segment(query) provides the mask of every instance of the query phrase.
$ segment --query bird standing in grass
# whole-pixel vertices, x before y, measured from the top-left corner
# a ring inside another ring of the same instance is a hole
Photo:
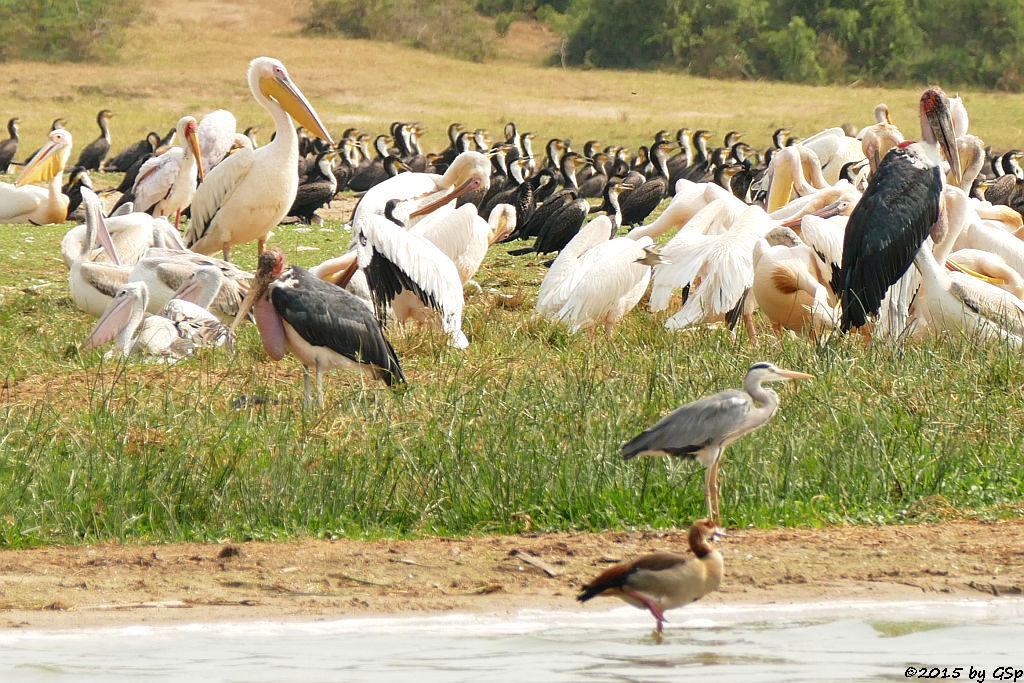
[[[726,447],[740,437],[761,427],[771,420],[780,405],[778,395],[762,383],[813,378],[810,374],[780,368],[769,362],[759,362],[752,365],[745,374],[743,390],[728,389],[685,405],[663,418],[657,423],[622,446],[621,453],[625,460],[640,455],[659,455],[694,458],[707,468],[705,483],[705,498],[709,514],[717,525],[721,522],[718,501],[717,475],[721,457]]]
[[[583,602],[599,595],[615,596],[638,608],[649,610],[656,620],[658,633],[663,632],[664,611],[689,604],[718,589],[724,573],[723,556],[709,543],[725,533],[714,523],[706,518],[694,523],[689,530],[688,537],[689,546],[695,558],[667,552],[658,552],[645,555],[632,561],[610,567],[584,587],[576,599]]]

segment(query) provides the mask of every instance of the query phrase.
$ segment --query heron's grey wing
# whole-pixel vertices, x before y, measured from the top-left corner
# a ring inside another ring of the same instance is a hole
[[[735,432],[738,426],[743,424],[752,407],[752,401],[746,393],[735,389],[729,389],[685,405],[666,416],[653,426],[622,446],[621,453],[625,460],[638,455],[666,455],[682,457],[696,457],[710,447],[718,446]]]

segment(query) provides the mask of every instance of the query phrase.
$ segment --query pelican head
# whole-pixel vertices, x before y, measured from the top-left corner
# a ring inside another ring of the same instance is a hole
[[[128,326],[134,318],[136,327],[148,303],[149,295],[148,286],[142,281],[137,282],[128,282],[119,289],[97,322],[83,346],[81,350],[86,351],[100,346],[112,340]]]
[[[179,121],[176,128],[176,132],[177,136],[184,140],[196,161],[199,179],[201,181],[205,180],[205,173],[198,136],[198,124],[195,118],[191,116],[184,116]]]
[[[46,182],[59,175],[63,172],[71,153],[72,139],[71,133],[63,129],[56,129],[49,133],[49,142],[29,161],[24,170],[14,183],[18,187],[39,182]]]
[[[470,191],[481,188],[485,190],[489,188],[490,180],[490,162],[487,156],[479,152],[468,151],[460,154],[455,158],[443,176],[437,182],[438,188],[443,191],[451,187],[439,199],[424,206],[409,215],[411,219],[431,212]]]
[[[954,185],[959,185],[962,179],[962,170],[956,143],[951,114],[949,99],[940,87],[928,88],[922,96],[920,102],[921,129],[924,141],[938,145],[950,164]]]
[[[299,89],[292,81],[283,63],[276,59],[268,57],[258,57],[250,63],[248,73],[249,86],[257,100],[268,99],[275,102],[299,124],[333,146],[335,143],[314,109]]]
[[[208,308],[210,304],[216,297],[223,283],[224,276],[219,266],[213,265],[205,265],[195,269],[190,276],[178,289],[171,298],[193,303],[204,308]]]

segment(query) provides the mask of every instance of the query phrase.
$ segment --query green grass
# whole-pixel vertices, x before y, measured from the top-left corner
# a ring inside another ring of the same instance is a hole
[[[967,339],[929,340],[894,348],[841,337],[822,344],[794,338],[732,341],[722,329],[670,334],[661,326],[662,318],[637,309],[610,338],[589,338],[533,316],[532,303],[544,269],[529,257],[515,259],[493,248],[478,278],[485,292],[467,300],[466,328],[473,344],[464,353],[448,348],[440,332],[408,326],[389,330],[410,381],[395,391],[338,371],[326,378],[326,409],[303,408],[301,366],[291,357],[275,365],[264,354],[253,325],[243,328],[234,354],[212,349],[176,366],[104,361],[100,352],[77,351],[93,321],[73,307],[66,289],[66,273],[54,254],[66,226],[0,226],[0,253],[8,262],[0,281],[0,347],[7,376],[0,398],[0,546],[62,542],[262,539],[301,536],[392,536],[572,529],[681,526],[704,513],[703,469],[695,463],[650,459],[622,462],[618,446],[677,405],[724,387],[738,385],[748,364],[763,359],[816,374],[816,379],[781,387],[782,407],[773,423],[728,448],[721,471],[722,511],[730,525],[819,525],[839,523],[899,523],[970,514],[988,518],[1022,514],[1024,467],[1018,444],[1024,409],[1019,353],[996,344],[980,346]],[[325,231],[278,228],[273,239],[295,262],[309,265],[344,248],[349,236],[335,223]],[[237,249],[242,266],[253,267],[254,248]]]
[[[472,343],[466,353],[449,349],[440,333],[408,327],[389,330],[410,382],[394,391],[337,371],[326,377],[326,409],[302,409],[302,369],[293,358],[269,363],[252,326],[242,330],[235,354],[208,350],[175,367],[103,361],[100,352],[78,352],[93,322],[73,307],[58,247],[67,226],[0,226],[0,546],[64,542],[483,533],[491,531],[680,526],[703,514],[703,469],[691,462],[620,461],[618,446],[677,405],[739,382],[748,365],[762,359],[816,374],[816,379],[781,388],[782,408],[772,424],[729,447],[721,470],[722,512],[730,525],[810,525],[918,521],[961,515],[996,517],[1024,514],[1024,464],[1019,445],[1024,415],[1024,374],[1016,351],[967,339],[931,340],[894,348],[842,338],[823,344],[765,334],[757,346],[715,330],[668,333],[659,316],[638,309],[608,338],[589,339],[532,315],[536,289],[545,271],[536,260],[493,249],[479,276],[484,292],[467,300],[465,327]],[[761,82],[717,82],[674,74],[543,69],[515,54],[483,66],[369,41],[303,37],[264,0],[219,6],[216,18],[161,0],[147,0],[147,7],[178,40],[154,41],[149,26],[141,26],[116,65],[53,65],[13,62],[4,95],[9,114],[22,117],[24,154],[39,146],[53,117],[66,115],[78,148],[95,137],[95,111],[112,108],[115,152],[154,129],[165,131],[182,115],[230,107],[242,125],[270,123],[248,93],[243,77],[248,60],[262,53],[280,57],[333,132],[353,124],[375,133],[395,119],[422,121],[429,129],[426,150],[442,149],[446,124],[455,119],[499,133],[506,120],[537,133],[538,151],[550,136],[632,145],[648,144],[658,128],[742,129],[753,145],[766,147],[771,130],[785,125],[801,136],[844,121],[870,124],[873,105],[885,100],[905,132],[914,137],[920,89],[824,88]],[[964,92],[974,132],[998,149],[1020,146],[1022,95]],[[272,239],[296,262],[308,266],[345,249],[349,235],[330,222],[328,232],[279,228]],[[242,247],[233,254],[243,268],[254,268],[254,247]],[[275,402],[234,406],[236,400],[255,395]],[[107,188],[116,178],[99,175],[94,186]]]

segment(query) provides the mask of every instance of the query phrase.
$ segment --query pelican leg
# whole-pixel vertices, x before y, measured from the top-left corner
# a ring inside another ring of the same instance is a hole
[[[266,238],[258,238],[258,248],[257,257],[262,256],[264,250]]]
[[[663,623],[667,621],[660,607],[650,598],[626,586],[622,586],[622,592],[645,605],[657,621],[657,629],[658,633],[663,633]]]
[[[746,330],[750,339],[756,343],[757,339],[757,334],[755,329],[752,315],[748,313],[744,313],[742,317],[744,321]]]
[[[175,228],[179,230],[180,230],[181,211],[179,208],[176,212]]]
[[[230,248],[230,244],[225,241],[222,248],[225,261],[229,261]]]

